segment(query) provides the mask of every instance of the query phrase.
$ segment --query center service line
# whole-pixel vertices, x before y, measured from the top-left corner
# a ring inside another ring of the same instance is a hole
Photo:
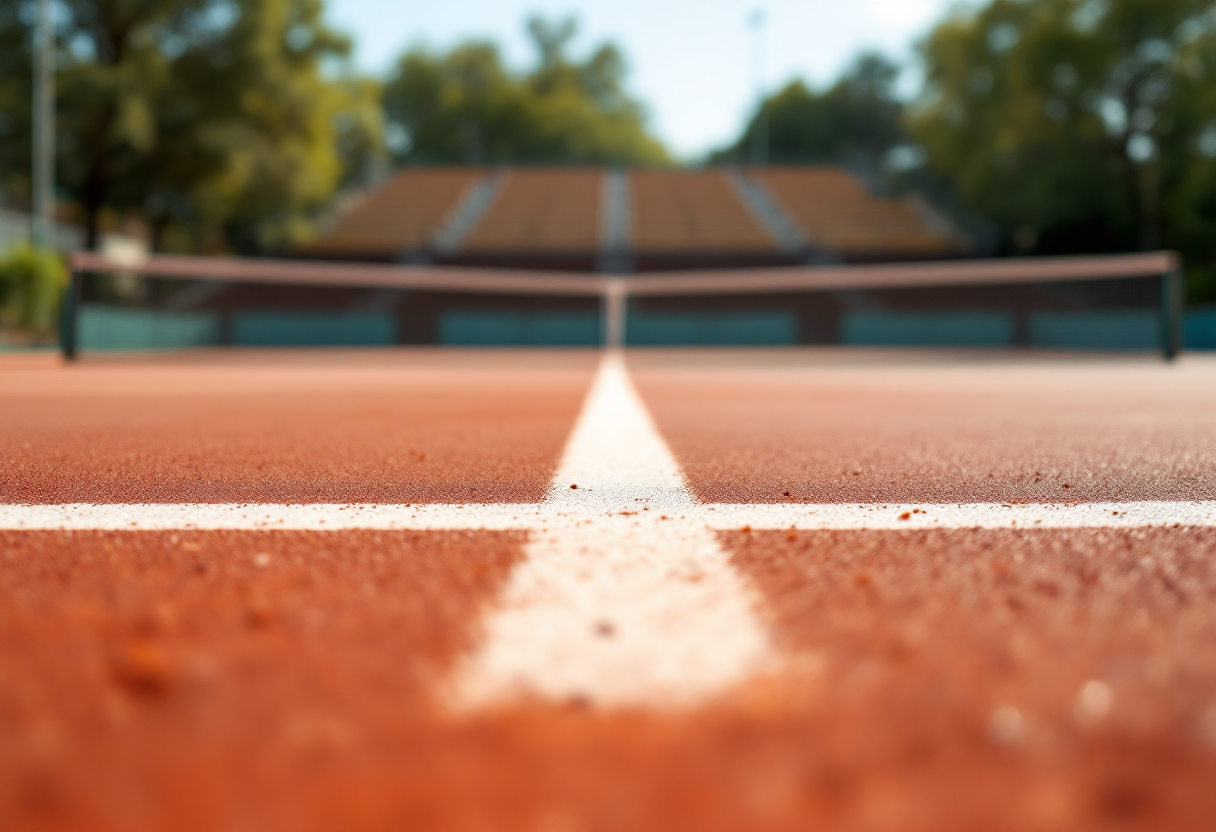
[[[765,629],[756,616],[756,597],[733,568],[715,535],[696,515],[697,503],[685,485],[678,466],[629,379],[619,353],[605,356],[544,503],[547,524],[533,533],[497,607],[485,619],[482,646],[456,671],[451,688],[456,709],[474,709],[525,698],[585,702],[600,707],[680,707],[695,703],[751,678],[769,663],[773,652]]]

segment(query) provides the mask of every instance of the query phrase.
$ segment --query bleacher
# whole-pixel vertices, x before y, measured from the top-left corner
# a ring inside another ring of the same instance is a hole
[[[292,252],[301,257],[591,271],[649,271],[688,268],[745,267],[817,262],[944,258],[964,255],[968,241],[922,200],[879,196],[843,167],[788,167],[733,169],[663,170],[651,169],[616,171],[588,167],[414,168],[401,171],[384,184],[351,200],[313,240]]]
[[[698,261],[718,257],[737,259],[740,255],[770,257],[779,253],[776,241],[765,232],[734,192],[723,171],[713,169],[694,171],[642,171],[630,175],[634,211],[633,250],[639,258],[655,260],[664,257],[685,261],[694,255]]]
[[[963,253],[967,242],[935,215],[930,207],[913,199],[874,196],[860,180],[840,167],[769,167],[750,172],[750,177],[766,189],[807,237],[809,244],[817,250],[835,253],[843,259],[854,260],[941,257]]]
[[[521,169],[506,172],[502,178],[497,195],[480,220],[456,249],[454,259],[464,262],[506,261],[514,265],[523,265],[522,260],[535,259],[547,260],[588,257],[598,249],[602,172],[596,169]]]
[[[469,191],[487,175],[486,169],[468,167],[408,169],[397,174],[379,187],[349,197],[338,209],[331,222],[324,224],[320,236],[295,250],[299,256],[366,260],[392,262],[429,247],[445,221]]]

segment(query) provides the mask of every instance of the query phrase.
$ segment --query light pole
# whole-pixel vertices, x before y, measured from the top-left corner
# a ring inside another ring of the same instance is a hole
[[[755,9],[748,17],[748,23],[754,34],[753,51],[753,61],[754,79],[757,110],[755,125],[751,138],[750,157],[753,165],[762,165],[767,162],[768,148],[768,129],[764,85],[764,36],[765,12],[761,9]]]
[[[38,0],[36,29],[34,42],[32,119],[33,125],[31,186],[32,196],[31,241],[36,247],[43,248],[52,246],[55,139],[54,108],[54,41],[49,0]]]

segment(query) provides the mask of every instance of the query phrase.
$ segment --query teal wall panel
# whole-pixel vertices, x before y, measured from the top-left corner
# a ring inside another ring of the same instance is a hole
[[[1054,349],[1129,350],[1155,350],[1161,347],[1161,319],[1158,310],[1101,310],[1082,312],[1038,312],[1030,316],[1030,339],[1033,346]]]
[[[231,324],[231,343],[240,346],[386,346],[397,342],[397,324],[392,314],[379,312],[321,312],[285,310],[273,311],[246,311],[233,314]]]
[[[1014,318],[1011,313],[979,311],[943,312],[903,312],[866,311],[846,313],[841,323],[841,339],[843,344],[878,346],[975,346],[998,347],[1012,344],[1014,333]]]
[[[1216,307],[1199,307],[1187,311],[1185,319],[1184,334],[1184,349],[1209,350],[1216,349]]]
[[[170,349],[211,346],[219,343],[220,325],[218,316],[209,312],[179,312],[108,306],[97,304],[83,304],[79,311],[78,330],[80,348],[85,351],[138,350]]]
[[[596,312],[528,312],[485,310],[453,310],[441,314],[438,327],[440,344],[455,346],[595,346],[602,342],[602,317]]]
[[[779,346],[796,344],[798,340],[798,318],[794,312],[774,310],[768,311],[725,312],[635,312],[628,315],[626,340],[630,346]]]

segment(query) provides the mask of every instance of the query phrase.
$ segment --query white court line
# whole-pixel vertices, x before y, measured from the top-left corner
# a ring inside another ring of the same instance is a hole
[[[1000,503],[938,504],[717,504],[701,506],[702,516],[711,528],[796,529],[811,530],[972,529],[1022,527],[1031,528],[1130,528],[1173,525],[1208,527],[1216,526],[1216,501],[1137,501],[1129,502],[1004,504]]]
[[[523,561],[514,569],[499,604],[485,619],[481,647],[458,667],[447,691],[457,709],[480,708],[531,696],[560,700],[580,699],[602,706],[677,707],[696,703],[745,681],[774,662],[774,652],[756,613],[756,597],[733,567],[713,531],[731,529],[815,529],[1126,528],[1157,526],[1216,526],[1216,501],[1053,504],[697,504],[684,482],[678,466],[633,387],[619,356],[609,355],[602,364],[546,500],[540,504],[412,505],[372,504],[132,504],[0,505],[0,530],[52,530],[518,530],[530,532]]]
[[[576,506],[553,503],[519,504],[156,504],[0,504],[0,530],[56,531],[65,530],[291,530],[322,531],[359,530],[506,530],[529,531],[556,525],[602,522],[625,516],[634,525],[657,523],[668,507],[651,500],[651,510],[622,515],[620,510],[596,505]],[[1136,501],[1132,502],[1003,504],[993,503],[947,504],[711,504],[674,507],[667,516],[700,524],[712,530],[754,529],[846,530],[1010,528],[1130,528],[1178,525],[1196,527],[1216,527],[1216,501]]]
[[[713,533],[691,515],[697,504],[684,482],[678,466],[633,387],[619,354],[605,356],[569,442],[544,507],[563,519],[533,533],[496,609],[485,618],[483,645],[456,672],[451,690],[458,709],[476,708],[533,696],[556,700],[584,700],[603,707],[642,706],[657,708],[688,705],[750,679],[771,659],[772,651],[765,628],[756,616],[756,600]],[[595,519],[578,522],[578,515],[592,515]]]

